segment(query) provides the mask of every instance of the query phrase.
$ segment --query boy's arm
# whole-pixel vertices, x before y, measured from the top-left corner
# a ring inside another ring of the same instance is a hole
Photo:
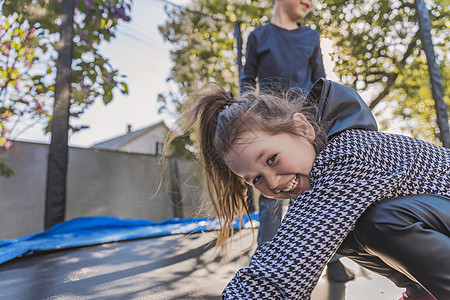
[[[246,62],[243,69],[241,80],[241,92],[244,92],[248,90],[252,90],[256,88],[257,67],[258,63],[257,52],[257,44],[255,34],[251,33],[248,38],[247,44],[246,55]]]
[[[316,82],[318,80],[322,77],[325,78],[325,74],[324,67],[322,52],[321,54],[320,40],[318,39],[315,46],[313,54],[310,61],[312,68],[312,82]]]

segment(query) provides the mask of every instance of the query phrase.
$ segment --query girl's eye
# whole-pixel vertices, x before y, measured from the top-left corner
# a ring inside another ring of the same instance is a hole
[[[269,158],[267,161],[267,163],[269,166],[273,164],[276,157],[276,155],[274,155],[270,157]]]
[[[261,178],[261,176],[257,176],[253,179],[253,183],[252,181],[253,185],[256,185],[259,181]]]

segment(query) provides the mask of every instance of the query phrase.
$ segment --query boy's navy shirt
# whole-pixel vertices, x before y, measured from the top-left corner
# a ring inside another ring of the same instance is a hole
[[[320,46],[320,37],[317,31],[305,26],[299,24],[299,28],[292,30],[287,30],[270,23],[254,30],[249,36],[247,44],[246,62],[241,80],[243,90],[256,87],[256,78],[258,78],[261,91],[264,92],[275,91],[282,92],[290,88],[300,88],[309,90],[318,79],[325,76],[323,61]]]

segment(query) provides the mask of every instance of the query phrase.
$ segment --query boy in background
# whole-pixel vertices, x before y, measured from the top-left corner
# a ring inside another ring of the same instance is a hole
[[[272,0],[273,8],[273,15],[270,22],[266,25],[256,29],[249,35],[247,43],[246,60],[241,81],[242,91],[255,88],[257,80],[261,91],[267,93],[282,93],[290,89],[300,89],[309,91],[315,82],[321,77],[325,78],[325,74],[320,45],[320,35],[317,31],[300,24],[298,20],[307,16],[313,7],[312,0]],[[281,223],[282,215],[282,201],[269,199],[261,194],[259,198],[260,225],[258,233],[258,245],[260,246],[271,239],[276,233]],[[331,281],[344,282],[354,279],[353,274],[343,266],[336,254],[328,265],[327,275]]]

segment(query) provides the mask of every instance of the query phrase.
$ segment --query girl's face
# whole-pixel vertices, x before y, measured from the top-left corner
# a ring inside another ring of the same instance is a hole
[[[298,136],[288,133],[281,133],[273,135],[268,134],[260,130],[252,131],[247,131],[241,134],[233,144],[229,152],[225,156],[225,162],[231,171],[242,178],[248,183],[255,186],[266,197],[278,199],[286,199],[295,198],[307,189],[311,188],[309,178],[314,162],[316,158],[316,154],[313,146],[309,141],[315,139],[314,129],[302,114],[296,113],[293,117],[299,132],[304,137]]]

